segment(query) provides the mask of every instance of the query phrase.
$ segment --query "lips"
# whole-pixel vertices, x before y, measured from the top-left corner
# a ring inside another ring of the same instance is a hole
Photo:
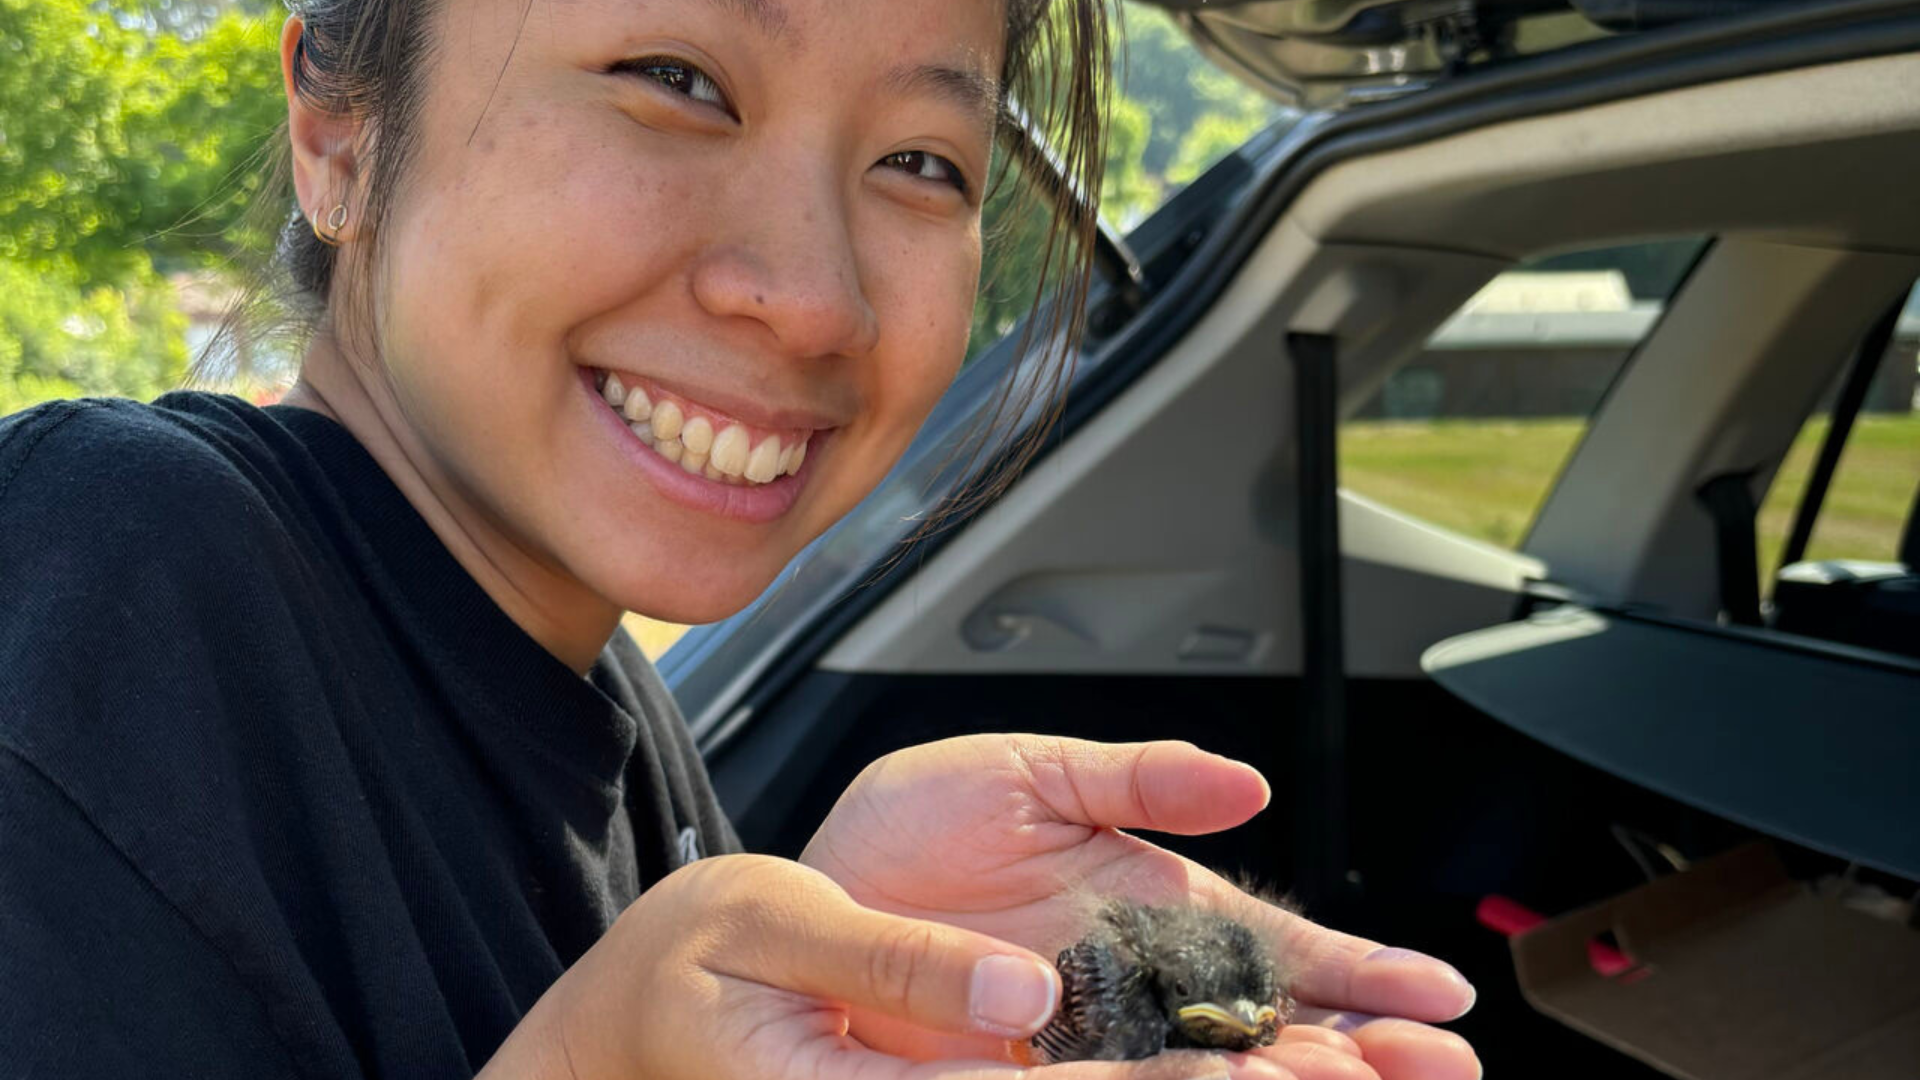
[[[618,455],[626,462],[629,476],[637,474],[648,481],[637,490],[650,491],[673,505],[741,523],[766,524],[782,517],[794,506],[839,430],[832,426],[771,428],[745,422],[735,413],[723,413],[637,375],[581,366],[577,374],[583,393],[591,397],[590,412]],[[812,414],[735,407],[741,412],[793,421],[815,421]],[[616,374],[621,382],[618,407],[609,402],[607,392]],[[704,453],[688,449],[689,428],[696,447],[703,440],[701,421],[710,440]],[[766,459],[772,456],[773,474],[766,482],[749,479],[749,473],[767,476]],[[713,462],[717,450],[721,464],[740,466],[738,476],[722,471]],[[631,401],[634,387],[648,395],[644,407]],[[745,441],[743,463],[735,443]],[[629,420],[629,408],[646,419]],[[729,429],[737,426],[741,434],[728,436]]]
[[[771,429],[743,423],[718,410],[669,391],[636,376],[609,371],[597,371],[594,382],[603,400],[620,415],[641,443],[666,460],[679,465],[685,472],[727,485],[764,485],[799,472],[816,428]]]

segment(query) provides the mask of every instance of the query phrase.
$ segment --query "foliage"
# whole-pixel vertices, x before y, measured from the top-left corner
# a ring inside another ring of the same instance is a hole
[[[1109,141],[1101,205],[1102,217],[1124,234],[1192,180],[1276,118],[1275,105],[1205,61],[1164,11],[1128,2],[1123,9],[1123,36],[1116,62],[1116,93],[1109,122]],[[970,358],[1003,337],[1029,306],[1039,274],[1037,261],[1047,219],[1044,208],[1016,197],[1017,175],[990,196],[985,211],[988,249],[969,349]]]
[[[185,317],[175,309],[172,290],[150,269],[118,285],[82,285],[51,272],[0,261],[0,415],[52,398],[106,393],[150,397],[177,386],[186,368]]]
[[[73,392],[151,395],[177,383],[183,367],[185,320],[175,313],[161,273],[229,265],[236,254],[266,241],[240,232],[240,220],[261,179],[249,168],[282,116],[275,24],[258,0],[244,4],[137,3],[132,0],[0,0],[0,277],[10,285],[0,292],[0,409]],[[48,352],[61,346],[75,350],[68,358]]]
[[[101,10],[83,0],[0,0],[0,211],[0,259],[33,266],[54,266],[89,284],[127,280],[156,265],[166,271],[230,257],[239,246],[229,234],[257,182],[229,183],[260,150],[282,114],[274,30],[267,20],[231,12],[208,25],[192,40],[144,29],[122,7]]]

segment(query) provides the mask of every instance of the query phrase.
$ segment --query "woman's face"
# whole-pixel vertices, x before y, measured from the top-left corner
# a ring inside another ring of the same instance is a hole
[[[737,611],[761,591],[800,548],[847,512],[894,465],[962,359],[980,258],[979,200],[988,170],[1003,25],[1000,3],[984,0],[447,0],[429,61],[418,149],[386,233],[388,263],[375,292],[381,322],[376,379],[437,499],[502,545],[612,605],[675,621],[709,621]]]

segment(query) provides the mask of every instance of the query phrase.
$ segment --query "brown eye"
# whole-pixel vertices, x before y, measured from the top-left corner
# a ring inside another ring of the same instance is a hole
[[[731,106],[717,82],[695,65],[670,57],[655,56],[624,60],[614,64],[610,70],[629,73],[654,82],[671,92],[698,102],[711,105],[731,114]]]
[[[950,185],[965,196],[969,189],[965,179],[956,165],[942,156],[921,150],[907,150],[887,155],[881,162],[883,166],[899,170],[923,180]]]

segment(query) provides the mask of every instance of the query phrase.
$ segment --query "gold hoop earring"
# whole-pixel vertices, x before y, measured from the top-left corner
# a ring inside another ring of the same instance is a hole
[[[348,221],[348,210],[344,204],[337,204],[327,216],[326,223],[330,232],[322,233],[317,222],[310,222],[315,236],[324,244],[330,247],[340,247],[339,232]]]

